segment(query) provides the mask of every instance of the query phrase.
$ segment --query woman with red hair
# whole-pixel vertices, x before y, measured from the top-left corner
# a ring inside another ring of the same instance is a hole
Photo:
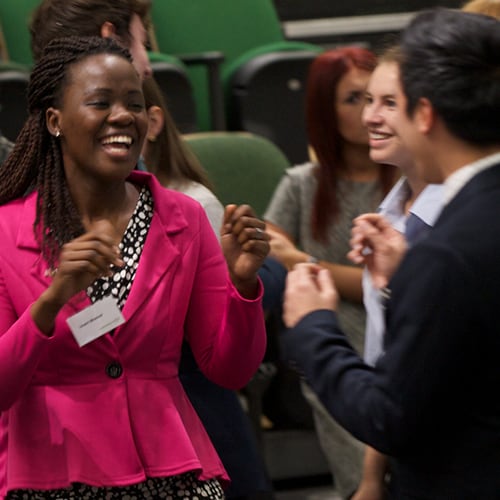
[[[293,167],[286,172],[276,189],[264,217],[271,239],[271,255],[289,269],[299,262],[319,262],[331,272],[342,299],[338,312],[342,323],[354,347],[363,352],[365,313],[362,302],[361,268],[354,266],[347,258],[352,220],[359,215],[374,210],[395,181],[396,175],[394,168],[377,165],[369,157],[368,133],[361,119],[367,83],[376,64],[376,56],[370,51],[361,47],[349,46],[323,52],[312,62],[307,79],[306,108],[307,130],[313,161]],[[347,497],[354,492],[359,481],[362,462],[363,446],[341,428],[325,410],[310,388],[304,383],[301,390],[312,407],[316,429],[334,477],[336,488],[343,497]]]

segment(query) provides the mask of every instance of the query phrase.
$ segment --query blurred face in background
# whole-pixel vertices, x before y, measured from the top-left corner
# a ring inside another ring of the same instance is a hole
[[[137,14],[134,14],[131,19],[129,29],[131,36],[131,42],[128,48],[133,58],[133,63],[142,79],[152,76],[152,71],[146,48],[147,36],[146,30],[140,18]]]
[[[147,32],[141,19],[138,14],[133,14],[130,21],[128,29],[130,37],[126,39],[117,35],[114,25],[109,22],[104,23],[101,29],[101,36],[105,37],[109,37],[114,39],[123,46],[128,49],[133,59],[133,64],[142,79],[152,76],[152,70],[146,47],[148,37]]]
[[[365,100],[365,104],[362,116],[362,120],[368,131],[369,136],[370,156],[373,161],[392,165],[402,168],[413,163],[410,153],[404,145],[398,132],[401,123],[408,120],[405,109],[406,101],[401,88],[399,67],[396,62],[381,62],[374,71],[368,84]]]
[[[353,66],[340,80],[337,86],[336,92],[335,109],[337,115],[339,132],[343,139],[348,143],[355,145],[368,145],[368,133],[366,128],[362,122],[362,114],[365,101],[365,95],[367,87],[371,74],[369,71],[363,70]]]

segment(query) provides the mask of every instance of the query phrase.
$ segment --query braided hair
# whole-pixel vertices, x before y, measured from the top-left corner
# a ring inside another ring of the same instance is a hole
[[[46,110],[50,107],[60,107],[63,93],[69,82],[68,77],[69,69],[72,65],[89,56],[105,53],[117,55],[131,61],[130,53],[111,39],[98,37],[75,37],[58,38],[48,44],[42,56],[32,71],[28,91],[28,107],[29,115],[16,140],[14,148],[8,158],[0,167],[0,204],[4,204],[33,191],[37,191],[36,215],[34,225],[35,236],[41,248],[43,257],[51,267],[55,267],[61,246],[84,232],[81,220],[69,191],[63,166],[62,152],[58,138],[50,134],[46,126]]]

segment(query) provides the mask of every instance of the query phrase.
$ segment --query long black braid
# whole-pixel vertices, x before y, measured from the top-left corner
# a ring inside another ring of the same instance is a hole
[[[71,65],[88,56],[106,53],[118,55],[131,61],[130,53],[112,40],[98,37],[68,37],[56,39],[50,42],[32,72],[28,89],[28,106],[29,116],[17,138],[14,148],[8,158],[0,167],[0,204],[4,204],[34,190],[38,193],[34,231],[41,248],[43,257],[51,267],[55,267],[61,246],[84,232],[81,220],[69,191],[65,176],[59,139],[49,133],[45,121],[46,110],[50,107],[60,108],[62,103],[62,95],[68,83],[68,71]]]

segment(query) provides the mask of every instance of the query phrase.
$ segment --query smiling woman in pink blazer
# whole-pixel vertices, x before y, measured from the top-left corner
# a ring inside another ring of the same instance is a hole
[[[162,491],[176,498],[224,498],[220,485],[229,479],[177,377],[182,339],[188,339],[200,369],[214,382],[234,390],[246,384],[261,361],[266,346],[261,303],[261,286],[255,274],[270,248],[263,224],[247,206],[227,206],[221,240],[224,255],[200,204],[182,194],[162,188],[152,175],[134,170],[148,125],[140,83],[126,52],[110,40],[98,38],[71,38],[52,42],[33,71],[29,92],[30,116],[10,157],[0,169],[0,381],[0,498],[34,498],[42,491],[45,498],[57,498],[62,490],[78,498],[105,493],[112,499],[127,495],[156,497]],[[84,319],[73,316],[84,310]]]

